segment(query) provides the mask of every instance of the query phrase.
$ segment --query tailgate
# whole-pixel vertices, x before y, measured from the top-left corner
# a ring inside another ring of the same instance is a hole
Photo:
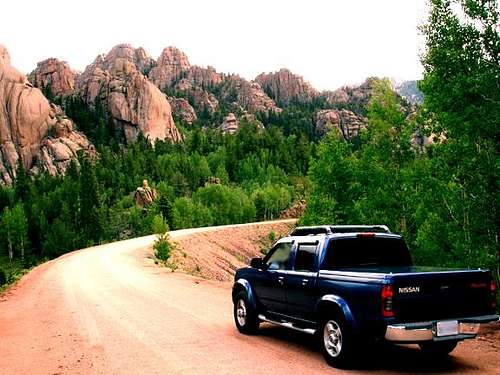
[[[398,321],[411,322],[418,322],[434,320],[480,316],[493,313],[491,305],[490,282],[491,278],[489,272],[478,270],[476,271],[458,271],[396,274],[392,276],[394,295],[393,300],[395,317]]]

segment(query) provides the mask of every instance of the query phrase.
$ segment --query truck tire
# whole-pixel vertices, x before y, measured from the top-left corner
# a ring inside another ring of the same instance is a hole
[[[431,341],[425,342],[419,344],[420,348],[425,355],[432,357],[445,357],[455,349],[458,343],[457,341],[444,341],[436,342]]]
[[[351,329],[340,314],[335,314],[324,318],[319,326],[318,337],[323,356],[329,365],[333,367],[340,368],[348,367],[353,356],[354,348],[354,340]]]
[[[249,335],[257,333],[260,323],[257,316],[257,313],[250,303],[246,292],[242,291],[237,294],[235,299],[233,313],[236,326],[239,332],[245,334]]]

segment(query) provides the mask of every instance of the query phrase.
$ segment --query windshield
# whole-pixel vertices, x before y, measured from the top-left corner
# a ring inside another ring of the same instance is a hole
[[[411,265],[411,257],[408,249],[403,239],[399,238],[387,238],[374,236],[376,237],[337,238],[330,241],[322,269],[330,270],[369,267],[398,267]]]

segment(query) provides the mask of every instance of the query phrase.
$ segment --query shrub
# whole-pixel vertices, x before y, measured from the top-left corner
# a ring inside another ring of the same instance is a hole
[[[158,235],[156,240],[153,245],[153,249],[155,250],[155,256],[159,259],[163,261],[167,261],[170,256],[171,246],[168,235]]]

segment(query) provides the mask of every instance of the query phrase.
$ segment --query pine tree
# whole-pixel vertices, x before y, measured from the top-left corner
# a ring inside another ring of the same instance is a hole
[[[19,161],[17,167],[14,187],[15,197],[16,200],[26,202],[29,194],[30,179],[23,165],[22,161]]]
[[[81,166],[79,184],[79,223],[85,240],[93,243],[97,243],[100,241],[103,230],[100,216],[101,208],[101,204],[99,192],[99,187],[92,161],[87,157],[82,157],[80,161]]]

